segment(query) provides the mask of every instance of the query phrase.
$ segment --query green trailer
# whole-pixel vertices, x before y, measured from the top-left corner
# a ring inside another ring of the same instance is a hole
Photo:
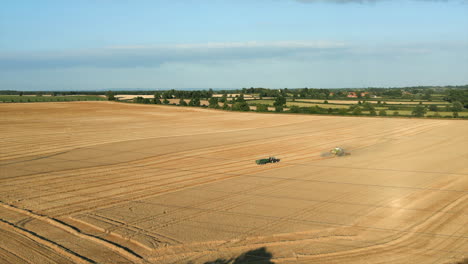
[[[275,163],[280,161],[280,159],[276,159],[275,157],[268,157],[270,158],[256,160],[256,164],[259,165],[263,165],[269,163]]]

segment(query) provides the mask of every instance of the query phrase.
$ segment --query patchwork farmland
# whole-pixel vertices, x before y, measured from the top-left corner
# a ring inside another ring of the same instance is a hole
[[[241,255],[246,260],[255,252],[255,263],[454,263],[468,257],[468,122],[463,120],[351,117],[232,112],[199,108],[105,102],[49,102],[49,103],[0,104],[0,259],[0,263],[230,263]],[[343,158],[321,155],[337,146],[343,147],[352,154]],[[271,156],[281,158],[279,163],[256,165],[255,160]]]

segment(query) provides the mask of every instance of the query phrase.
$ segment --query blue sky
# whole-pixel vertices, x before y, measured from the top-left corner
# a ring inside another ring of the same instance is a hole
[[[34,0],[4,1],[0,10],[0,89],[33,90],[87,90],[125,88],[148,89],[185,88],[235,88],[248,87],[293,88],[304,87],[327,88],[376,86],[381,87],[423,85],[453,85],[468,84],[468,0],[190,0],[147,1],[143,0],[80,0],[72,1]]]

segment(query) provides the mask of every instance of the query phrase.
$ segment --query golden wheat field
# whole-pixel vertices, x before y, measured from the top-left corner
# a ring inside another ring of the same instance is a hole
[[[442,120],[243,113],[181,107],[100,102],[64,102],[51,103],[0,104],[0,263],[314,263],[455,263],[468,257],[468,121]],[[337,145],[343,147],[352,154],[341,158],[321,155]],[[257,166],[254,160],[270,156],[280,158],[282,162]]]

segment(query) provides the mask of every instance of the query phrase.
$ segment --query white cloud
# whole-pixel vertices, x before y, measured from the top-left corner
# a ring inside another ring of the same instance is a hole
[[[274,42],[253,42],[233,42],[190,44],[160,45],[152,46],[114,46],[101,49],[82,51],[17,54],[0,54],[0,69],[58,68],[81,67],[154,67],[164,63],[173,62],[212,62],[242,60],[250,60],[266,58],[284,57],[293,56],[299,54],[319,54],[331,50],[341,50],[347,47],[346,43],[336,42],[319,41],[313,42],[298,42],[294,41]]]
[[[344,43],[340,42],[314,41],[305,42],[303,41],[289,41],[267,42],[247,41],[249,42],[213,42],[197,44],[185,44],[163,45],[152,46],[146,45],[120,46],[112,46],[108,48],[111,49],[177,49],[215,49],[238,48],[268,48],[272,47],[287,48],[330,48],[341,47],[345,45]]]

